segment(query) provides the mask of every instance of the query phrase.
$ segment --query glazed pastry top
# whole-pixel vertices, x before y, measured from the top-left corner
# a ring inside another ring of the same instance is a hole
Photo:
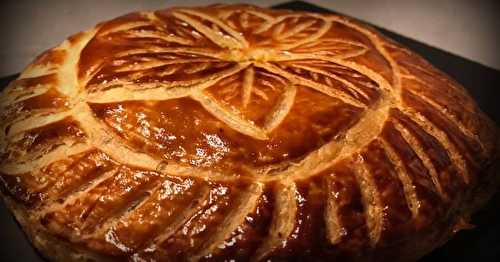
[[[218,5],[198,8],[173,8],[152,12],[133,13],[100,24],[74,36],[38,57],[1,95],[1,179],[5,192],[27,208],[31,223],[38,223],[44,232],[64,239],[86,250],[107,256],[152,259],[180,256],[191,260],[251,257],[255,259],[320,256],[359,258],[381,249],[416,239],[438,240],[460,217],[461,210],[467,208],[464,197],[483,180],[477,175],[494,159],[496,127],[484,116],[462,87],[414,53],[385,38],[374,30],[350,19],[334,15],[272,10],[243,5],[231,6]]]

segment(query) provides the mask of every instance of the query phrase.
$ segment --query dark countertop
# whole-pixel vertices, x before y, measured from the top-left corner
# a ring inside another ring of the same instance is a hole
[[[42,50],[58,43],[68,34],[88,27],[106,17],[112,17],[133,10],[160,8],[167,5],[164,1],[119,1],[101,1],[100,8],[87,12],[96,1],[67,2],[50,0],[48,5],[38,10],[33,10],[34,6],[41,6],[42,1],[30,4],[25,1],[21,1],[8,7],[13,13],[9,15],[10,19],[22,12],[14,12],[12,8],[20,10],[30,10],[26,16],[14,18],[22,22],[16,25],[0,23],[0,31],[10,26],[14,28],[25,26],[11,38],[3,37],[9,41],[0,42],[0,76],[18,72],[34,56]],[[487,48],[491,43],[486,43],[484,48],[480,47],[485,40],[472,26],[462,30],[471,30],[474,34],[472,42],[476,42],[481,52],[475,49],[465,55],[466,59],[387,31],[383,33],[420,53],[432,63],[450,75],[467,88],[483,110],[491,116],[496,122],[500,124],[500,108],[497,101],[500,93],[500,72],[481,65],[472,61],[486,62],[476,57],[486,54],[496,68],[500,68],[497,58],[496,50]],[[459,233],[449,244],[426,257],[423,261],[473,261],[500,261],[500,208],[500,193],[473,221],[478,225],[476,229]],[[0,204],[0,261],[43,261],[29,244],[4,205]],[[401,25],[414,18],[415,14],[405,14],[404,7],[399,15],[395,6],[401,5],[408,7],[412,5],[394,1],[394,6],[380,10],[371,6],[378,2],[382,7],[389,1],[374,0],[357,14],[348,10],[360,2],[354,1],[350,4],[345,1],[316,1],[321,5],[332,10],[351,15],[380,26],[397,31],[394,27],[402,26],[395,22],[401,19]],[[401,34],[414,36],[427,25],[433,22],[425,21],[425,14],[422,23],[413,21],[414,26],[406,25],[407,30]],[[450,40],[440,48],[457,53],[457,46],[466,46],[471,43],[457,43]],[[436,1],[420,1],[417,10],[423,10]],[[452,1],[462,7],[453,7],[462,11],[453,11],[461,13],[467,5],[465,0]],[[500,21],[500,16],[472,22],[476,26],[487,21]],[[61,21],[70,17],[73,22],[67,24],[62,23],[49,27],[51,21]],[[433,45],[432,41],[447,39],[436,32],[435,37],[425,43]],[[451,1],[437,1],[436,8],[441,8]],[[262,5],[270,5],[281,1],[257,1]],[[479,8],[488,17],[492,11],[483,6]],[[1,78],[0,87],[4,86],[11,78]],[[290,4],[289,8],[303,8],[301,4]],[[68,10],[59,16],[53,15],[58,10]],[[184,4],[192,4],[199,1],[183,0]],[[490,40],[494,37],[500,38],[499,33],[489,36]],[[451,19],[443,24],[453,24],[455,20]],[[477,1],[487,3],[493,7],[492,1]],[[488,25],[489,30],[499,30]],[[169,1],[169,5],[181,1]],[[7,60],[17,55],[17,59]],[[43,12],[52,8],[51,12]],[[44,28],[38,32],[36,28]],[[7,12],[4,8],[0,12]],[[438,11],[446,13],[451,11]],[[372,15],[376,18],[369,19]],[[439,26],[432,30],[438,30]],[[449,36],[451,40],[455,36]],[[390,24],[385,24],[379,20]]]

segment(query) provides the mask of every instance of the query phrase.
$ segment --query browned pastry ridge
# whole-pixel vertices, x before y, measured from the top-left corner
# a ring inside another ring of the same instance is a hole
[[[0,177],[3,198],[37,248],[50,260],[217,261],[229,260],[242,261],[284,260],[313,261],[414,261],[447,241],[472,213],[484,204],[497,187],[498,128],[484,115],[462,87],[417,55],[386,38],[371,28],[351,19],[334,15],[272,10],[244,5],[216,5],[196,8],[174,8],[153,12],[136,12],[102,23],[89,30],[75,35],[37,58],[1,95],[1,156]]]

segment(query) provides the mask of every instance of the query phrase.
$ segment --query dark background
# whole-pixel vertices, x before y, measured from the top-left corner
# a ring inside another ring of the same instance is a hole
[[[311,0],[310,3],[352,16],[450,52],[500,70],[500,62],[497,55],[500,37],[500,0],[331,0]],[[19,72],[39,53],[61,42],[69,35],[88,28],[101,21],[133,11],[157,9],[179,5],[198,5],[214,3],[226,3],[247,2],[262,6],[270,6],[285,2],[285,0],[139,0],[1,0],[0,4],[0,33],[2,41],[0,41],[0,77]]]
[[[494,69],[500,69],[500,55],[497,47],[500,46],[500,1],[445,0],[399,1],[376,0],[368,1],[357,1],[338,0],[334,1],[311,1],[330,10],[353,16],[370,23],[401,33],[401,35],[379,28],[386,35],[411,48],[466,87],[479,104],[482,109],[500,125],[500,71]],[[87,28],[100,21],[135,10],[158,9],[173,5],[192,5],[219,2],[240,2],[238,1],[164,1],[98,0],[76,1],[50,0],[46,1],[10,1],[2,2],[0,10],[0,32],[3,41],[0,41],[0,88],[13,79],[12,75],[18,72],[40,52],[57,44],[70,34]],[[473,223],[478,226],[472,230],[459,232],[448,244],[424,258],[423,261],[500,261],[500,194],[497,194],[484,209],[473,217]],[[42,261],[33,249],[4,205],[0,203],[0,261]],[[300,2],[267,1],[252,1],[261,6],[277,5],[282,8],[322,12],[326,9]],[[404,36],[420,40],[416,41]]]

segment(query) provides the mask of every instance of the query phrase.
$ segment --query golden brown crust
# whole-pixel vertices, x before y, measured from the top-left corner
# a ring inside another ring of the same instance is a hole
[[[61,45],[42,54],[2,93],[0,143],[2,196],[36,247],[51,260],[157,260],[216,261],[234,259],[239,261],[336,259],[369,261],[390,260],[414,261],[447,241],[463,221],[484,204],[498,186],[498,133],[496,125],[484,115],[462,87],[416,54],[385,38],[373,29],[350,19],[333,15],[271,10],[245,5],[218,5],[198,8],[173,8],[152,12],[134,13],[105,22],[71,37]]]

